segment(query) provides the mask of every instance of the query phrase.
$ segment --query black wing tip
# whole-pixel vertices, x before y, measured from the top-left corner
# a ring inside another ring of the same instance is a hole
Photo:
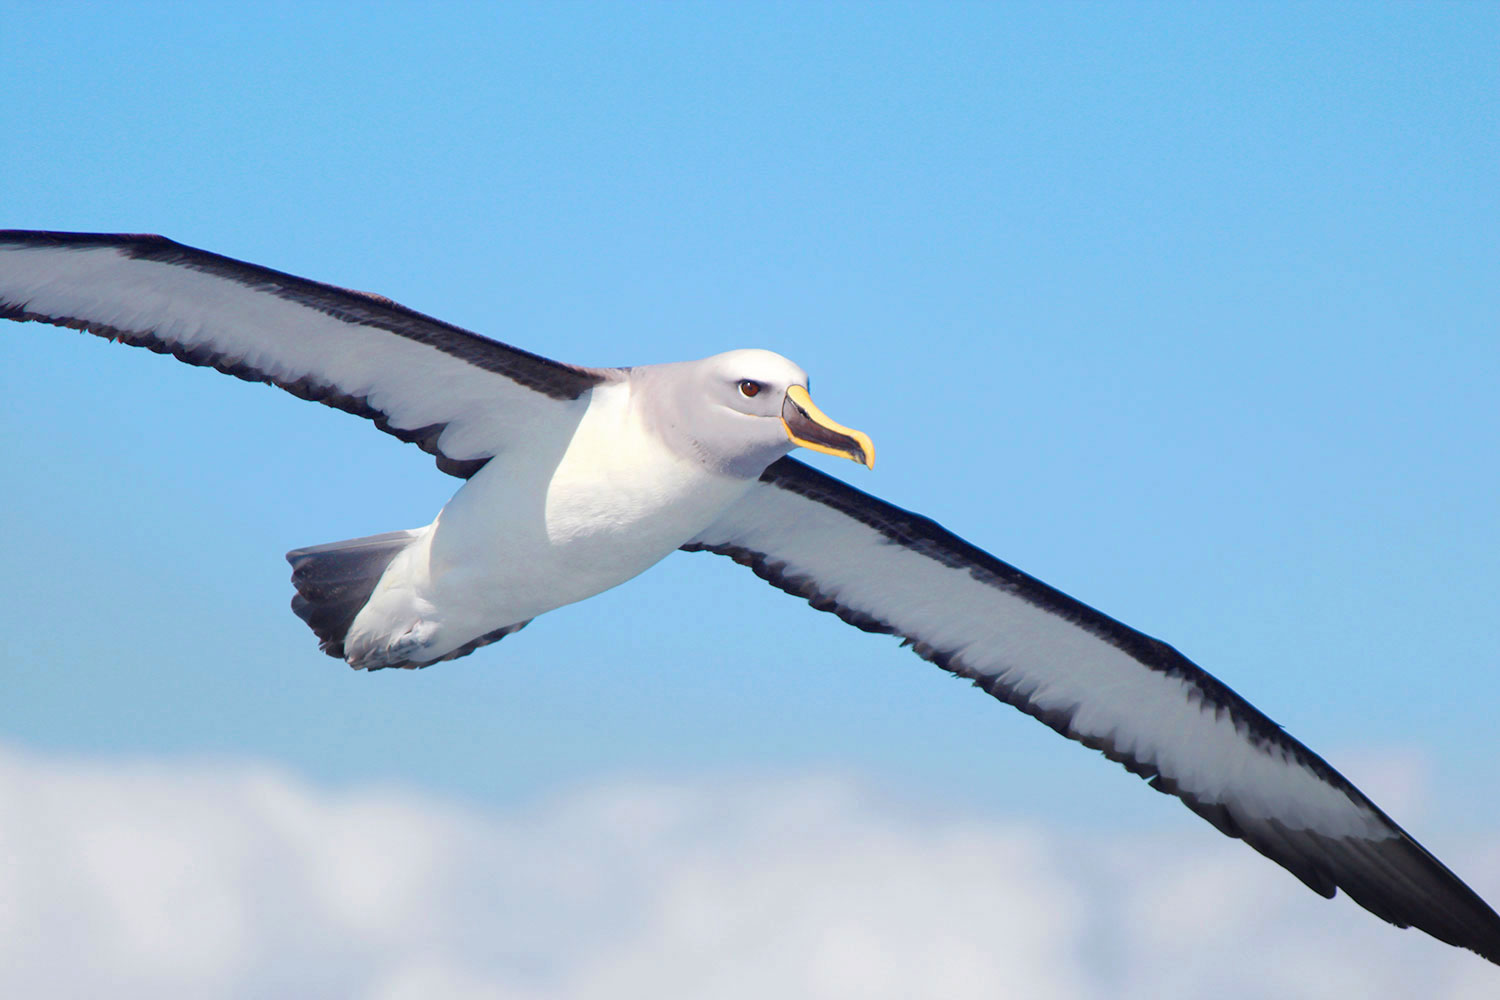
[[[1347,840],[1334,844],[1312,833],[1337,866],[1333,874],[1340,888],[1358,905],[1398,927],[1413,927],[1450,945],[1471,951],[1488,961],[1500,966],[1500,916],[1472,889],[1407,834],[1403,833],[1384,841]]]

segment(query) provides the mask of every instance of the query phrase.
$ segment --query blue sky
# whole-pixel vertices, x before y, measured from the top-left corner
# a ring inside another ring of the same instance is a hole
[[[757,345],[787,353],[811,373],[822,408],[875,438],[877,470],[818,461],[861,487],[924,513],[1032,574],[1182,649],[1380,797],[1391,760],[1420,776],[1402,820],[1431,847],[1500,830],[1497,753],[1495,380],[1500,371],[1499,13],[1489,5],[878,5],[259,6],[238,10],[0,4],[8,55],[0,64],[0,207],[7,227],[152,232],[261,264],[373,292],[547,356],[596,365],[666,361]],[[0,329],[0,451],[8,465],[0,611],[0,741],[45,759],[265,762],[326,790],[391,784],[484,809],[507,809],[612,780],[725,781],[836,772],[936,811],[1031,819],[1088,836],[1118,830],[1217,835],[1134,778],[900,650],[790,601],[723,559],[678,555],[630,585],[549,617],[481,654],[424,672],[359,676],[324,656],[290,611],[285,549],[426,523],[456,486],[424,456],[353,419],[270,390],[50,327]]]

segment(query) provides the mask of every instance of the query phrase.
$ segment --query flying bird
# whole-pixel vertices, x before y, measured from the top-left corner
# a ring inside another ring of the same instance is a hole
[[[1500,965],[1500,915],[1329,764],[1180,652],[1023,573],[926,518],[888,504],[787,456],[799,446],[874,466],[873,442],[824,414],[811,399],[804,370],[768,350],[737,350],[696,361],[614,369],[564,364],[475,334],[375,296],[324,284],[150,236],[0,230],[0,317],[74,328],[284,390],[374,421],[378,428],[435,456],[439,469],[465,481],[430,525],[291,551],[293,609],[314,631],[323,651],[357,669],[418,668],[466,655],[528,625],[538,615],[622,584],[678,549],[725,555],[775,586],[863,631],[896,635],[920,656],[1122,765],[1232,837],[1239,838],[1327,898],[1340,890],[1388,923],[1415,927]]]

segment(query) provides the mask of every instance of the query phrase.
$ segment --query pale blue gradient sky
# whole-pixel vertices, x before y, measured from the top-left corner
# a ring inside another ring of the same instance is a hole
[[[877,470],[819,461],[839,476],[933,517],[1008,561],[1183,650],[1359,780],[1359,762],[1399,755],[1426,769],[1426,799],[1399,816],[1417,833],[1500,823],[1496,745],[1500,262],[1498,9],[1490,5],[601,6],[262,7],[247,10],[0,4],[0,216],[8,227],[152,232],[284,270],[371,291],[540,353],[589,364],[663,361],[758,345],[788,353],[811,373],[821,406],[876,439]],[[287,548],[426,523],[456,486],[424,456],[341,413],[64,330],[0,327],[0,453],[7,465],[0,579],[0,739],[39,751],[269,758],[325,784],[389,779],[494,805],[615,775],[713,776],[835,768],[962,807],[1040,816],[1093,829],[1202,824],[1111,765],[895,647],[801,607],[722,559],[680,555],[627,587],[548,617],[482,654],[418,674],[357,675],[324,657],[288,605]]]

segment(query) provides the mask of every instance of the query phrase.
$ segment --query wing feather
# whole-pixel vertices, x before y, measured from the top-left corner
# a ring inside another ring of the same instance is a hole
[[[917,653],[1139,775],[1159,791],[1176,796],[1225,835],[1242,839],[1325,897],[1341,889],[1367,909],[1397,926],[1413,926],[1500,964],[1500,916],[1336,770],[1221,682],[1166,644],[1120,623],[965,542],[928,519],[885,503],[790,458],[771,465],[753,490],[685,548],[727,555],[772,584],[866,631],[897,635]]]
[[[379,428],[434,455],[441,470],[466,479],[531,423],[575,417],[589,388],[618,375],[611,370],[570,366],[486,338],[373,295],[332,286],[179,244],[160,236],[0,231],[0,317],[69,327],[215,369],[238,378],[275,385],[291,393],[372,420]]]

